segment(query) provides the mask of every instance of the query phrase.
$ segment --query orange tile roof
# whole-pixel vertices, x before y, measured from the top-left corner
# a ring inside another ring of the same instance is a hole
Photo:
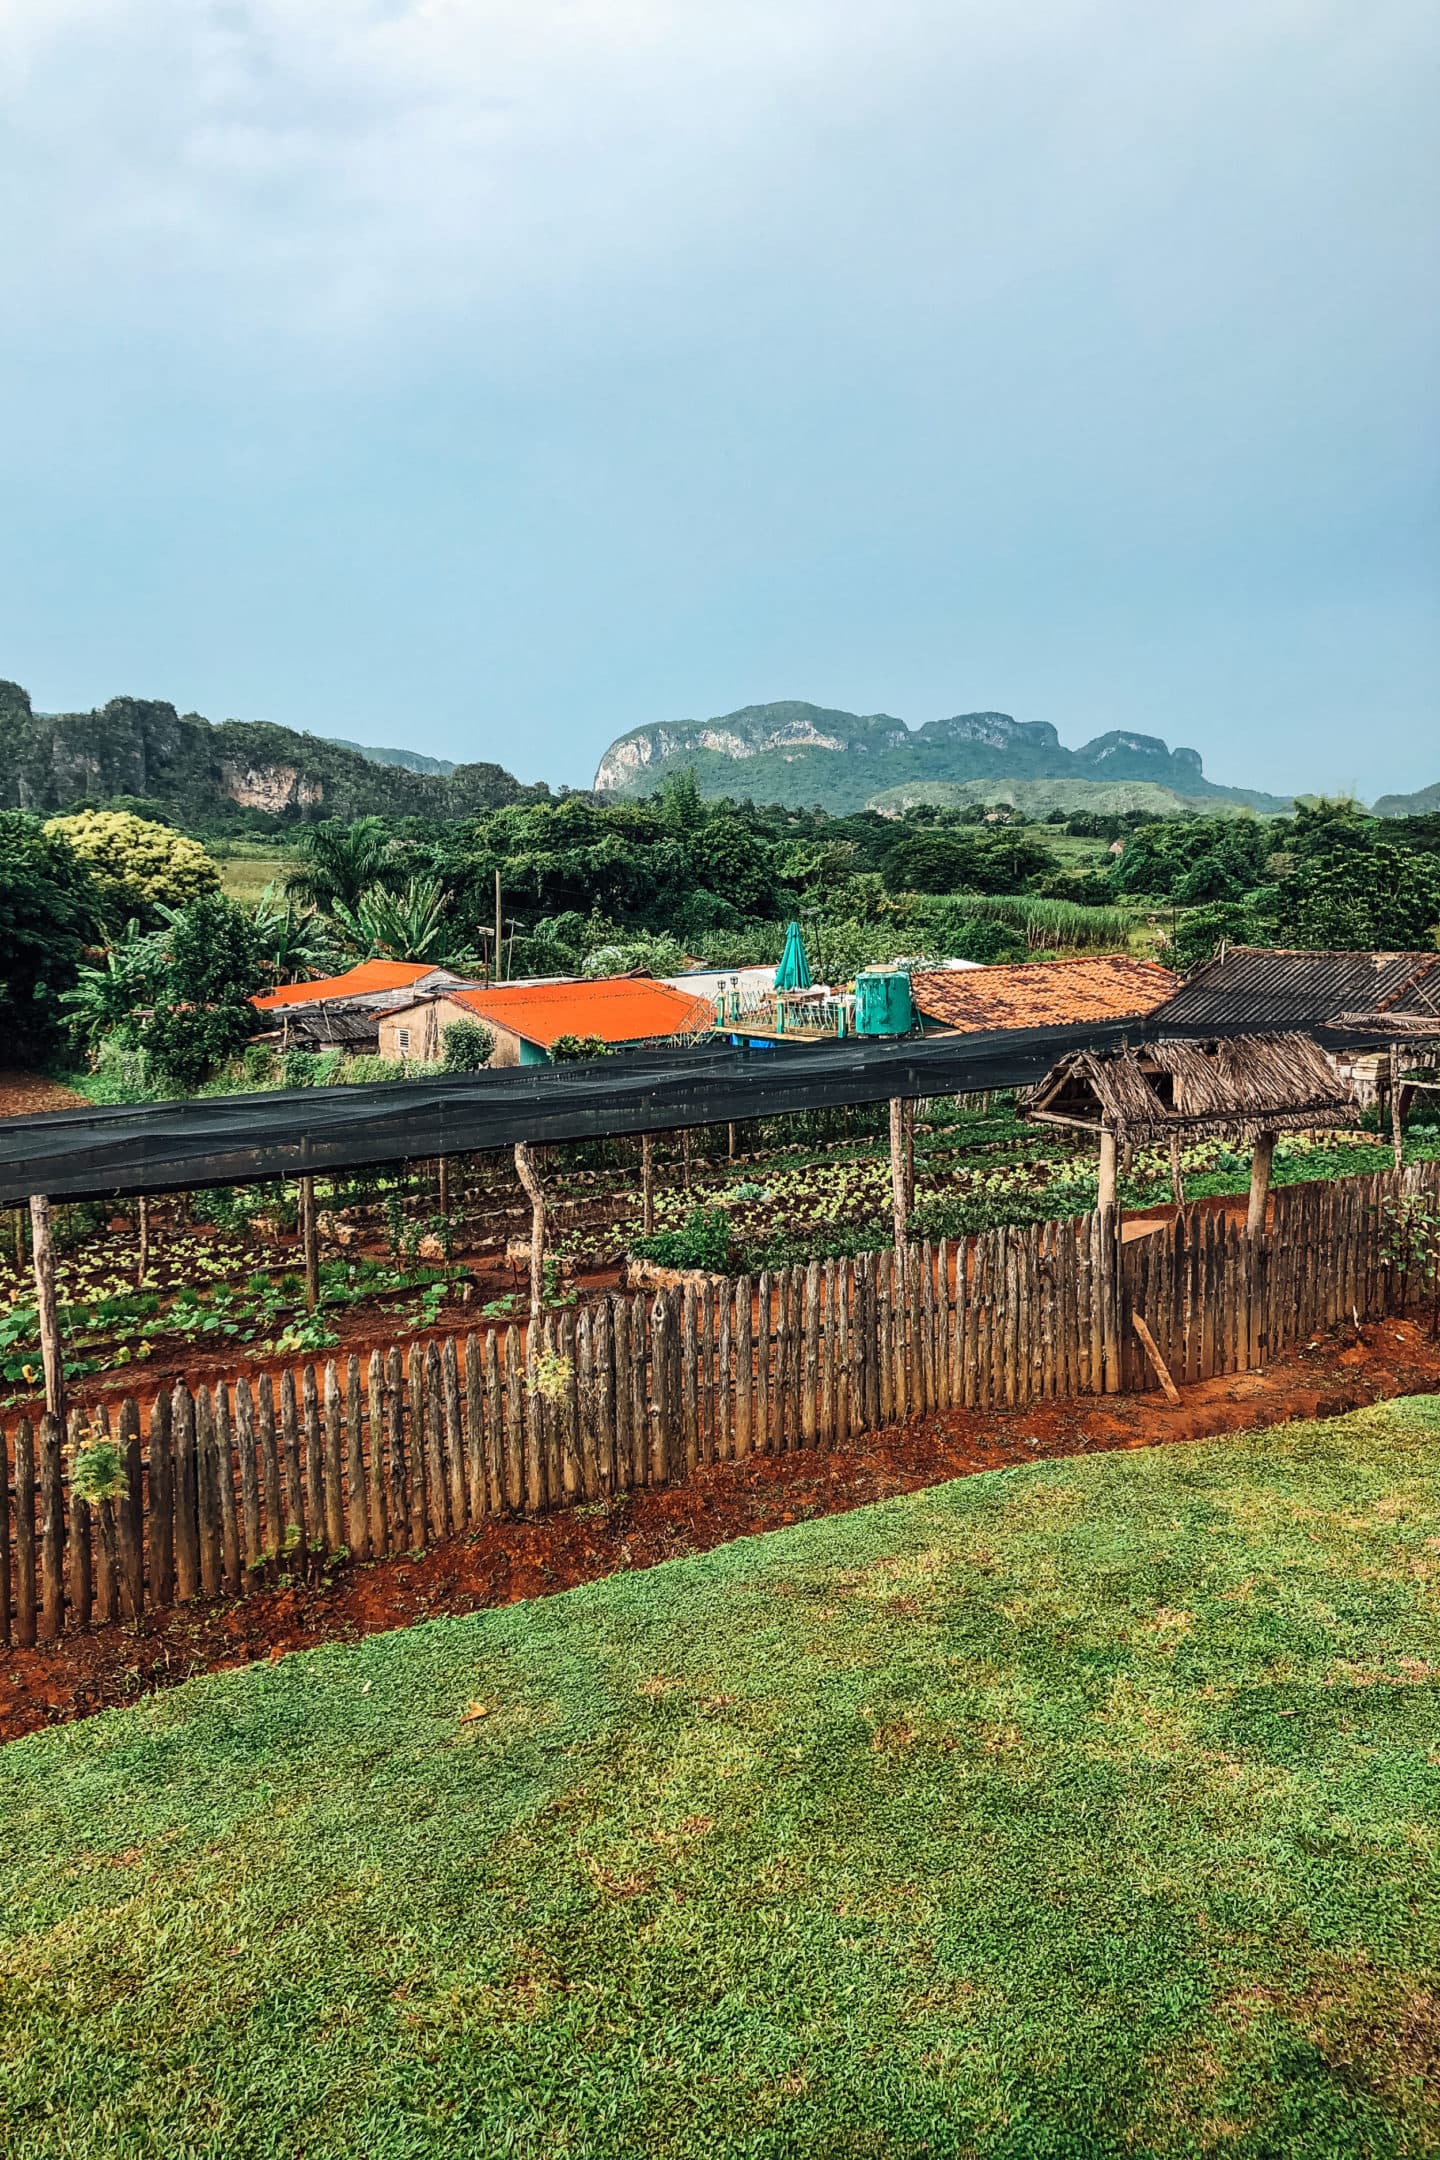
[[[368,959],[341,975],[286,985],[250,1000],[257,1009],[270,1010],[285,1006],[374,994],[405,988],[437,971],[435,962],[423,964]]]
[[[1179,986],[1179,978],[1161,965],[1121,954],[952,971],[917,971],[911,984],[915,1008],[927,1019],[962,1032],[1114,1020],[1148,1014],[1168,999]]]
[[[610,1044],[664,1038],[713,1026],[714,1001],[672,989],[652,979],[627,976],[586,981],[509,985],[444,993],[449,1001],[546,1049],[562,1036],[595,1037]]]

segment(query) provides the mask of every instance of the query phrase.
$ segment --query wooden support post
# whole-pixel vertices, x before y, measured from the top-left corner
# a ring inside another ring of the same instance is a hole
[[[903,1280],[904,1256],[908,1235],[908,1213],[905,1165],[905,1107],[903,1098],[890,1099],[889,1110],[889,1135],[891,1170],[894,1241],[897,1267],[901,1270]]]
[[[44,1374],[47,1415],[63,1424],[65,1417],[65,1388],[63,1368],[63,1348],[60,1337],[55,1277],[55,1264],[49,1199],[44,1194],[32,1194],[30,1200],[33,1267],[37,1291],[38,1319]]]
[[[727,1161],[733,1165],[737,1154],[737,1126],[735,1121],[730,1121],[727,1125]]]
[[[142,1287],[149,1267],[150,1251],[150,1223],[148,1198],[143,1194],[137,1197],[137,1234],[138,1246],[137,1269],[137,1288]]]
[[[437,1159],[437,1195],[438,1209],[442,1218],[448,1220],[449,1212],[449,1181],[448,1158],[443,1155]]]
[[[684,1186],[687,1194],[692,1191],[691,1144],[691,1130],[687,1127],[682,1129],[682,1169]]]
[[[1180,1137],[1178,1131],[1172,1130],[1169,1136],[1169,1154],[1173,1201],[1178,1210],[1183,1210],[1185,1203],[1184,1187],[1181,1160]]]
[[[1100,1135],[1099,1178],[1097,1208],[1102,1217],[1110,1215],[1116,1206],[1117,1190],[1117,1145],[1115,1133],[1107,1127]]]
[[[1138,1311],[1132,1311],[1132,1320],[1135,1331],[1170,1403],[1178,1406],[1181,1402],[1180,1394],[1150,1330],[1143,1317]]]
[[[23,1207],[17,1206],[14,1212],[14,1265],[17,1276],[22,1272],[25,1261],[24,1213]]]
[[[904,1104],[905,1154],[905,1186],[907,1219],[913,1209],[915,1185],[914,1158],[915,1102],[908,1098]]]
[[[1277,1135],[1273,1132],[1262,1132],[1256,1136],[1253,1153],[1247,1217],[1247,1230],[1253,1236],[1263,1232],[1266,1223],[1273,1159]]]
[[[1108,1128],[1101,1131],[1100,1142],[1097,1205],[1100,1327],[1103,1392],[1119,1393],[1122,1371],[1120,1306],[1121,1236],[1118,1203],[1118,1150],[1115,1132]]]
[[[654,1144],[653,1135],[647,1133],[642,1136],[641,1146],[642,1150],[642,1233],[648,1237],[654,1233]]]
[[[546,1223],[544,1193],[537,1173],[533,1150],[528,1142],[516,1142],[514,1149],[514,1160],[518,1177],[531,1203],[532,1216],[530,1246],[530,1313],[532,1329],[540,1314],[543,1302]],[[538,1348],[532,1335],[530,1349],[532,1358]]]
[[[1389,1101],[1394,1170],[1398,1174],[1403,1167],[1403,1136],[1400,1067],[1400,1053],[1398,1044],[1392,1044],[1389,1049]]]
[[[299,1181],[299,1226],[303,1252],[306,1302],[310,1310],[315,1310],[319,1301],[319,1264],[314,1187],[313,1177],[303,1176]]]

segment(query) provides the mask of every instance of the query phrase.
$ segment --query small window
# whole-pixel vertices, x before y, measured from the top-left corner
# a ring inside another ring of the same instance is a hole
[[[398,1029],[396,1034],[397,1046],[401,1052],[408,1052],[411,1045],[411,1034],[409,1029]]]

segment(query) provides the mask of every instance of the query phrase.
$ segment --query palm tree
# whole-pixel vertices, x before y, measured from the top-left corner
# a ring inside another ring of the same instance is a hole
[[[479,966],[476,957],[464,942],[462,928],[447,917],[448,897],[443,883],[436,877],[412,877],[398,893],[378,884],[365,891],[353,908],[337,899],[332,911],[352,947],[362,955],[464,968]]]
[[[153,1001],[155,976],[163,961],[162,932],[141,933],[137,919],[131,918],[121,937],[107,949],[102,964],[81,966],[74,987],[61,993],[58,1002],[70,1008],[67,1024],[75,1041],[91,1050],[104,1035],[136,1018],[140,1009]]]
[[[300,907],[294,897],[272,882],[264,888],[253,914],[253,925],[261,941],[267,974],[275,985],[293,983],[327,971],[335,956],[335,938],[315,907]]]
[[[382,819],[370,815],[347,825],[333,818],[305,828],[299,843],[303,864],[286,879],[286,892],[332,913],[339,905],[354,911],[367,891],[376,887],[393,890],[401,880],[402,861]]]

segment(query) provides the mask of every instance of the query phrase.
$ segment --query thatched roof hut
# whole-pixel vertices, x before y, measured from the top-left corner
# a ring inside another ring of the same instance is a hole
[[[1304,1034],[1270,1034],[1205,1041],[1163,1041],[1105,1055],[1080,1050],[1066,1057],[1025,1097],[1025,1113],[1035,1119],[1113,1133],[1121,1142],[1146,1146],[1175,1135],[1187,1141],[1207,1136],[1245,1144],[1263,1133],[1351,1126],[1359,1120],[1360,1104],[1356,1092],[1325,1051]]]

